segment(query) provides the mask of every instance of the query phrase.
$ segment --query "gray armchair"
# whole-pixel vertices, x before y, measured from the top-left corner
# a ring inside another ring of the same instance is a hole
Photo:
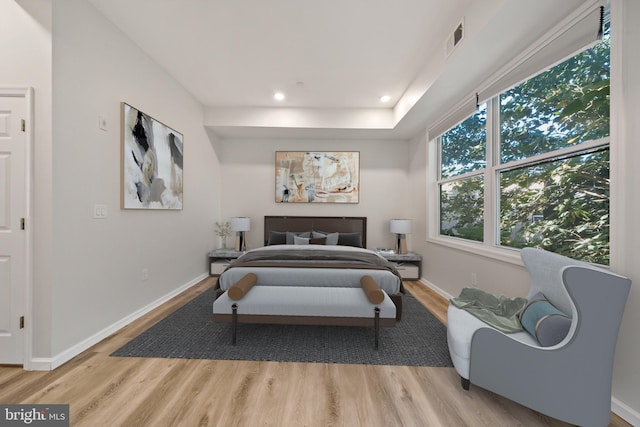
[[[629,279],[575,260],[539,249],[525,248],[520,254],[531,277],[530,297],[541,291],[553,305],[571,317],[571,325],[567,336],[559,343],[550,347],[543,347],[527,332],[504,334],[482,322],[467,312],[450,305],[448,312],[448,344],[454,365],[466,390],[472,383],[554,418],[582,426],[605,426],[609,423],[611,407],[611,386],[614,355],[619,327],[631,283]]]

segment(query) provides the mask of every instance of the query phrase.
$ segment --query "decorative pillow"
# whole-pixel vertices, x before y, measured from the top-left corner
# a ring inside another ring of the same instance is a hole
[[[286,244],[287,242],[287,234],[286,232],[270,231],[267,245],[279,245]]]
[[[316,231],[312,231],[312,238],[321,238],[325,237],[326,239],[326,245],[338,245],[339,233],[325,233]]]
[[[306,238],[310,238],[311,236],[311,232],[295,232],[297,233],[290,232],[286,232],[286,244],[295,244],[294,239],[295,236]]]
[[[362,242],[362,234],[358,232],[353,233],[339,233],[338,243],[336,244],[346,246],[363,247]]]
[[[293,237],[295,246],[296,245],[308,245],[310,242],[310,238],[306,237],[303,237],[295,235]]]
[[[571,324],[571,319],[550,303],[542,293],[536,293],[528,302],[525,306],[520,315],[520,320],[524,329],[538,340],[543,347],[553,346],[561,342],[568,334]]]
[[[339,233],[335,232],[337,233],[331,233],[327,234],[326,239],[327,239],[326,244],[329,245],[338,245],[339,237]]]
[[[320,237],[318,238],[311,238],[307,240],[309,240],[309,244],[314,245],[325,245],[327,240],[327,237]]]

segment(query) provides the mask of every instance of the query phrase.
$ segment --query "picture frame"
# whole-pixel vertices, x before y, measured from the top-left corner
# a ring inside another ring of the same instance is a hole
[[[183,138],[182,134],[125,102],[121,102],[121,143],[122,151],[121,173],[122,177],[121,190],[121,209],[148,209],[181,210],[183,206]]]
[[[360,157],[360,152],[356,151],[276,151],[275,168],[275,203],[359,203]]]

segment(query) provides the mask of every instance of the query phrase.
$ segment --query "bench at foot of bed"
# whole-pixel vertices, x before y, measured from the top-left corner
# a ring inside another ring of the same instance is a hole
[[[379,295],[382,301],[378,303],[372,303],[363,288],[300,287],[282,286],[253,286],[241,298],[236,300],[229,297],[229,291],[223,293],[213,304],[213,321],[232,323],[232,344],[236,342],[236,323],[256,323],[310,325],[324,325],[373,327],[375,331],[375,348],[378,348],[379,328],[395,326],[396,320],[396,307],[387,294],[382,291]]]

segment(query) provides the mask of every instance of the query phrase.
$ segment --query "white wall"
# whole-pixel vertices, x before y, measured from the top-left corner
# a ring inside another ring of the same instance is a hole
[[[633,281],[619,336],[614,370],[613,393],[622,408],[628,408],[634,419],[634,425],[640,425],[640,334],[637,329],[640,324],[640,265],[638,258],[640,254],[640,229],[638,225],[638,213],[640,209],[640,193],[637,188],[640,183],[640,170],[637,165],[640,154],[640,106],[637,101],[640,96],[640,86],[637,81],[640,74],[640,29],[637,24],[637,19],[640,15],[640,2],[633,0],[613,0],[611,4],[612,36],[612,177],[612,257],[611,266],[614,271],[630,277]]]
[[[51,23],[51,2],[47,0],[0,0],[0,51],[2,55],[0,62],[0,86],[9,87],[34,87],[34,145],[33,172],[34,202],[32,221],[34,239],[33,310],[35,314],[31,322],[34,337],[33,352],[36,356],[44,356],[49,354],[51,346],[51,284],[50,280],[52,264],[51,254],[52,240],[51,224],[52,216],[52,141],[51,128],[52,84],[51,80],[52,58]]]
[[[203,125],[203,108],[179,85],[87,2],[82,0],[53,1],[53,207],[52,342],[51,355],[55,356],[146,305],[207,273],[207,252],[213,248],[213,224],[219,212],[220,187],[220,170],[219,161]],[[123,100],[182,133],[184,137],[184,209],[180,211],[120,210],[120,104]],[[96,203],[108,205],[108,219],[93,219],[93,207]],[[98,116],[107,119],[108,131],[98,129]],[[141,281],[142,268],[149,270],[149,280]]]
[[[368,220],[368,248],[392,247],[394,237],[389,231],[389,219],[408,216],[407,206],[411,196],[408,184],[408,143],[404,141],[381,141],[377,140],[357,141],[311,140],[228,140],[223,142],[221,150],[223,177],[222,218],[226,220],[235,216],[247,216],[251,218],[251,231],[247,233],[247,247],[263,246],[263,216],[270,215],[365,216]],[[302,151],[306,150],[323,151],[360,151],[360,204],[309,204],[275,203],[275,151]],[[412,241],[410,234],[407,241],[410,249]]]

